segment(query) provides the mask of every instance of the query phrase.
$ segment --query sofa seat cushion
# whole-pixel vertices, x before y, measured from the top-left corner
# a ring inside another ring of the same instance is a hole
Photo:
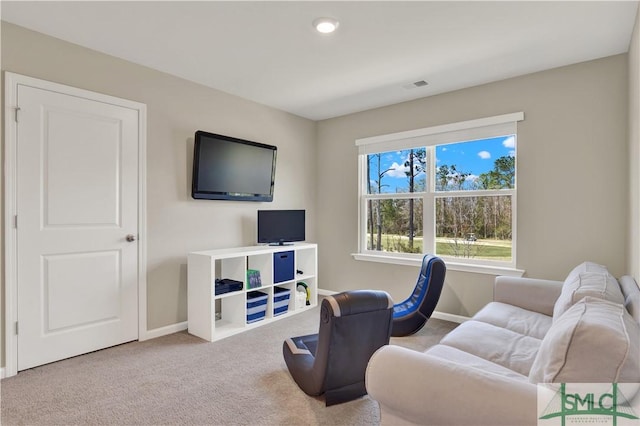
[[[425,353],[434,356],[444,359],[454,363],[462,365],[466,368],[474,368],[489,373],[498,375],[525,382],[528,382],[528,377],[519,373],[487,360],[444,344],[438,344],[428,349]]]
[[[528,379],[533,383],[565,383],[569,382],[584,383],[640,382],[640,326],[633,319],[623,305],[592,297],[585,297],[574,305],[556,320],[543,340]]]
[[[618,281],[607,271],[603,271],[593,272],[591,271],[578,273],[572,280],[566,280],[563,286],[561,294],[555,303],[553,316],[556,320],[573,305],[584,297],[589,296],[606,300],[622,304],[624,303],[624,297]]]
[[[508,304],[499,302],[490,302],[473,317],[474,320],[487,323],[529,336],[539,339],[543,339],[552,324],[552,317]]]
[[[497,364],[523,375],[528,376],[529,372],[541,343],[541,340],[504,328],[480,321],[469,320],[457,327],[443,338],[439,343],[453,347]]]

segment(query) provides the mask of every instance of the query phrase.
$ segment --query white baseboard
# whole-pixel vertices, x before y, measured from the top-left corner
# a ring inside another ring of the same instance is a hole
[[[3,367],[1,368],[0,369],[0,379],[4,379],[5,377],[5,368]]]
[[[470,319],[469,317],[452,314],[442,312],[434,311],[431,316],[431,317],[442,320],[458,323],[462,323]],[[327,296],[337,294],[338,292],[322,289],[318,289],[318,294],[322,296]]]
[[[471,319],[469,317],[452,314],[442,312],[434,311],[431,316],[433,318],[458,323],[462,323],[469,320]]]
[[[140,336],[139,340],[142,341],[151,339],[178,332],[183,331],[188,329],[188,321],[178,323],[149,330],[148,329],[144,336]]]
[[[145,335],[140,337],[139,341],[147,340],[178,332],[183,331],[188,329],[188,321],[178,323],[154,329],[147,331]],[[462,323],[470,319],[469,317],[434,311],[432,315],[433,318],[459,323]],[[318,289],[318,294],[322,296],[327,296],[336,294],[339,292],[323,289]],[[3,378],[4,376],[4,369],[0,370]]]

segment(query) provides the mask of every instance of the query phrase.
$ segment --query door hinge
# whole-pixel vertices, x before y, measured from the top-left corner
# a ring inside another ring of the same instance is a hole
[[[18,322],[16,320],[15,325],[15,334],[18,335],[18,330],[19,330],[18,326]]]
[[[17,229],[18,225],[18,216],[16,215],[14,215],[14,228]]]
[[[20,121],[18,119],[18,113],[21,109],[20,107],[16,107],[14,108],[15,112],[15,122],[16,122]]]

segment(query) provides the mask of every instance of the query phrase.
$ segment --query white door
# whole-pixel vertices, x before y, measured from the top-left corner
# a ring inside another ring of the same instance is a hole
[[[16,171],[17,313],[17,369],[20,370],[138,339],[138,165],[139,123],[137,110],[94,99],[89,96],[70,95],[27,85],[17,85]]]

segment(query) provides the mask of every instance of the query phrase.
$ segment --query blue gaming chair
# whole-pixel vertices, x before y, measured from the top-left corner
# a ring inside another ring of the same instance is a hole
[[[423,327],[432,314],[439,299],[444,283],[446,272],[446,266],[442,259],[433,255],[425,255],[422,264],[419,276],[414,290],[410,297],[400,303],[394,305],[392,332],[392,336],[397,337],[405,336],[416,333]]]

